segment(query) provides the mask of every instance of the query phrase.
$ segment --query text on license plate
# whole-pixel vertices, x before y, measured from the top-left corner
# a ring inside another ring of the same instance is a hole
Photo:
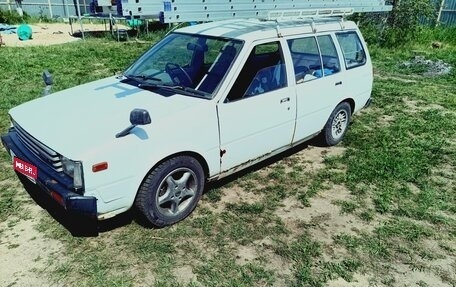
[[[20,173],[36,180],[38,176],[38,171],[37,167],[20,159],[16,157],[14,157],[13,161],[14,169]]]

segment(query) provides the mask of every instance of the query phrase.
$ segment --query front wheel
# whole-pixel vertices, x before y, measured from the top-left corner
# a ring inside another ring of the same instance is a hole
[[[346,102],[341,102],[335,109],[330,116],[324,127],[320,136],[320,140],[323,145],[328,146],[332,146],[338,144],[343,138],[348,128],[350,122],[351,114],[351,109],[350,105]]]
[[[143,213],[147,220],[154,225],[160,227],[173,224],[185,218],[193,211],[201,197],[204,188],[205,180],[204,172],[200,163],[194,158],[187,156],[180,156],[170,159],[162,163],[148,174],[139,189],[135,204],[139,210]]]

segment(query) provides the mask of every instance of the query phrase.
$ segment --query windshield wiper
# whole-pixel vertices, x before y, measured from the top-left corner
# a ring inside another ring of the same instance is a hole
[[[147,80],[151,80],[159,82],[162,82],[162,80],[158,78],[154,77],[150,75],[129,75],[123,74],[123,76],[130,80],[133,80],[141,84],[142,84]]]
[[[194,97],[210,99],[211,98],[211,94],[191,88],[183,86],[175,85],[154,84],[152,83],[141,83],[137,86],[140,88],[146,88],[144,89],[157,88],[164,89],[166,90],[175,92],[180,94]]]

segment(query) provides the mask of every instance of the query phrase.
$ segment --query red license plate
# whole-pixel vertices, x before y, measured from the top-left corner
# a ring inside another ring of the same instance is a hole
[[[38,171],[37,167],[20,159],[16,157],[15,156],[13,160],[14,170],[15,170],[24,175],[32,179],[36,180],[38,176]]]

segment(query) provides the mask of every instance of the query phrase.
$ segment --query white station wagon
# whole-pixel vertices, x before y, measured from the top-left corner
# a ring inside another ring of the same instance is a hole
[[[372,65],[364,40],[354,22],[333,20],[280,22],[253,20],[226,20],[181,28],[168,35],[144,54],[122,74],[82,85],[30,101],[10,110],[12,125],[8,133],[2,136],[2,142],[12,157],[14,168],[20,177],[26,177],[49,194],[67,210],[100,219],[106,219],[128,210],[135,205],[151,223],[157,226],[166,226],[182,220],[194,210],[207,182],[219,179],[281,152],[316,136],[326,145],[336,145],[343,138],[353,114],[369,104],[373,78]]]

